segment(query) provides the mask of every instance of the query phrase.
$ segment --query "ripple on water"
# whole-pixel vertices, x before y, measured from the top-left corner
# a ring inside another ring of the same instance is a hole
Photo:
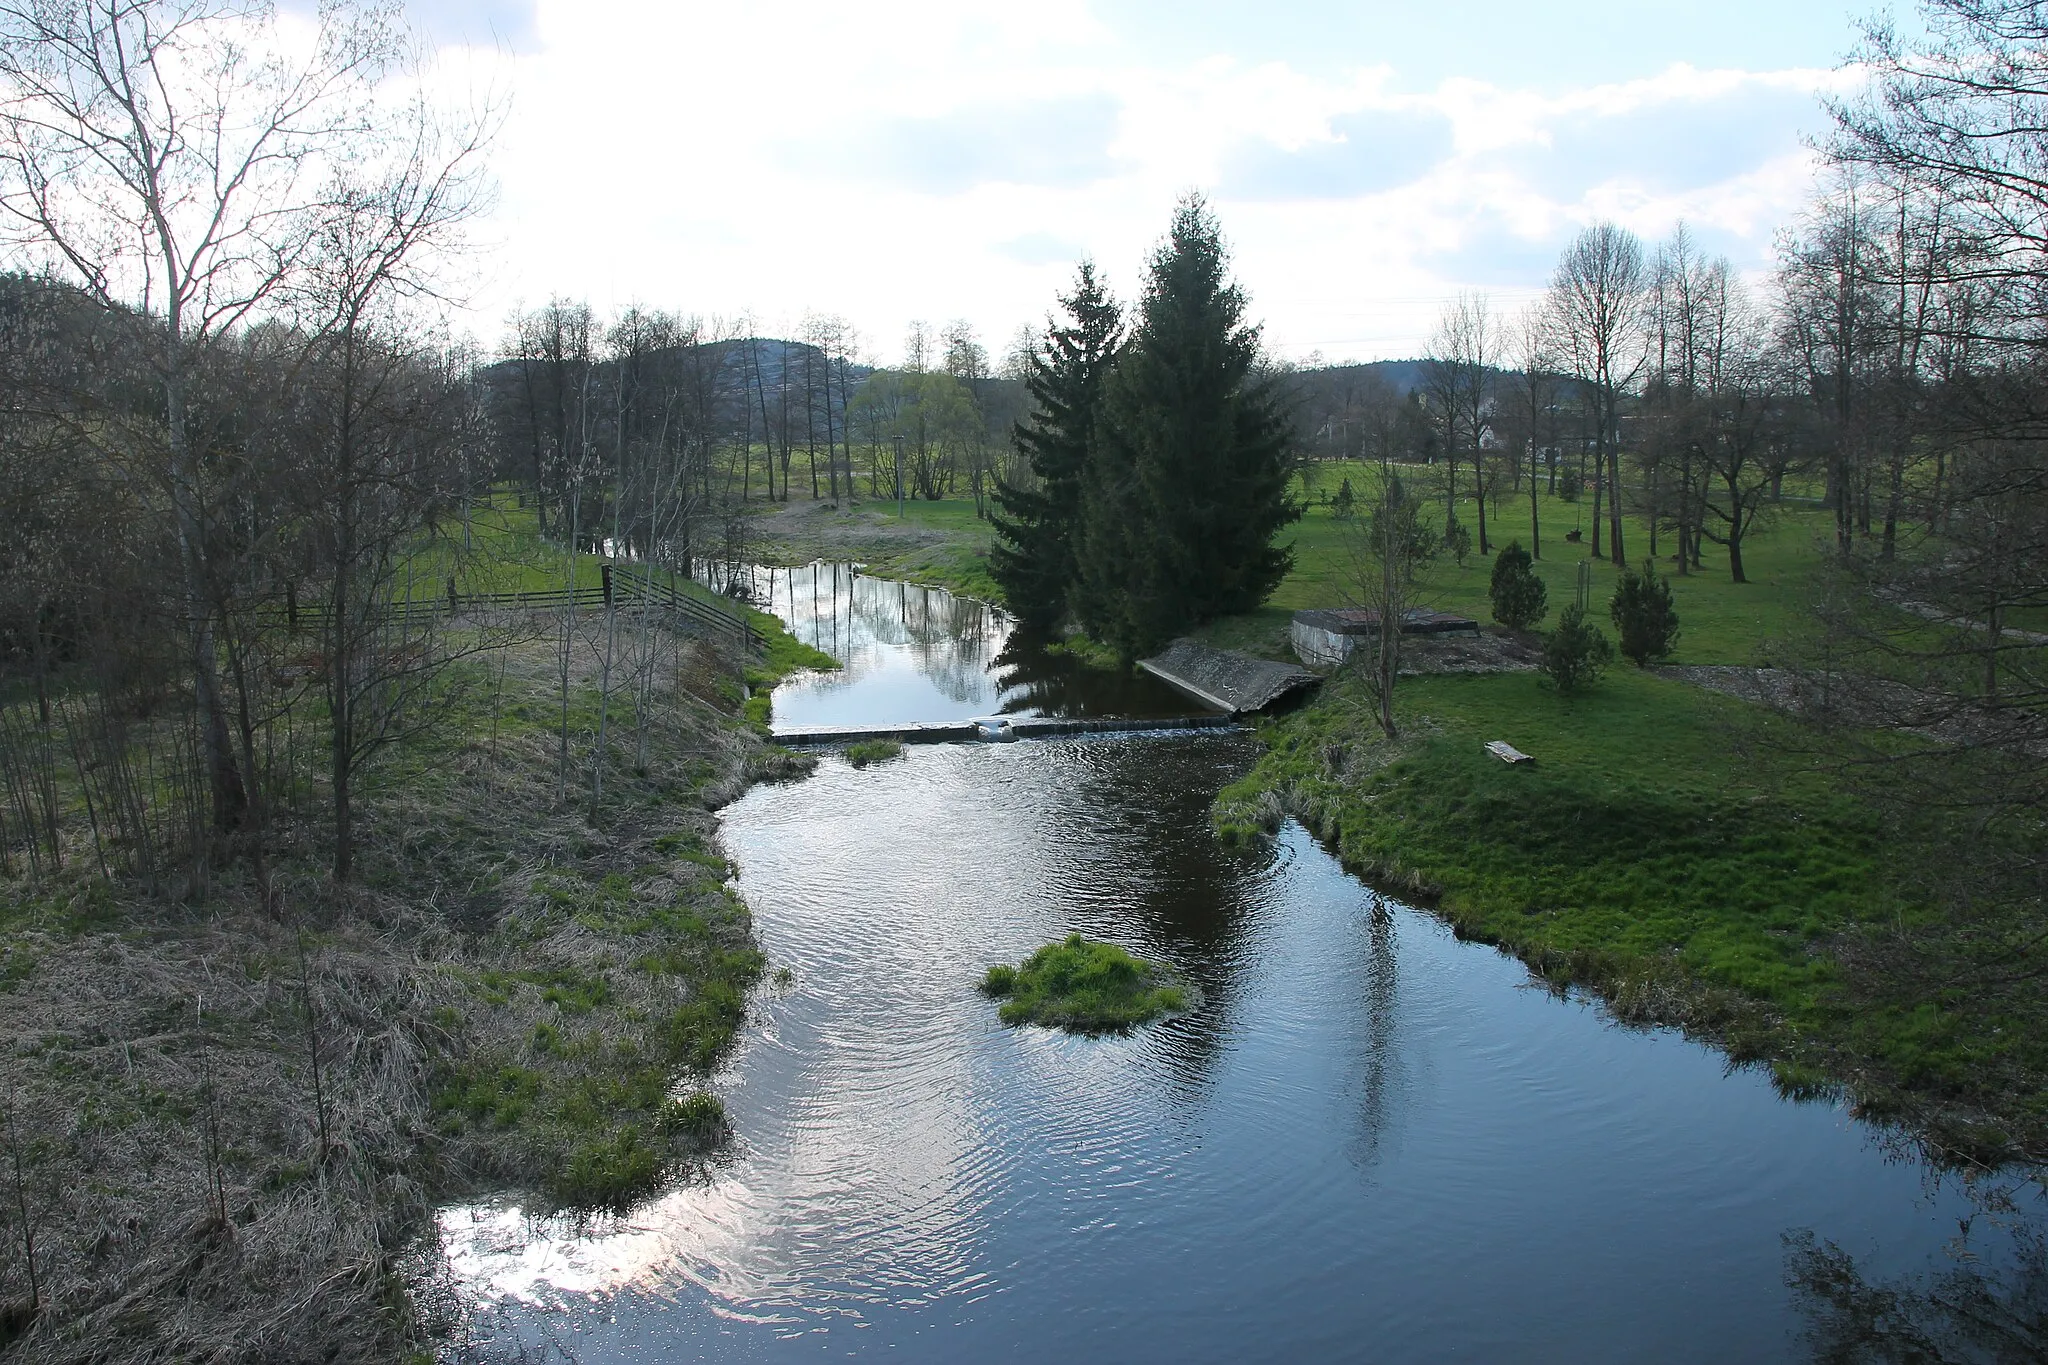
[[[548,1303],[586,1362],[689,1356],[747,1361],[867,1347],[915,1360],[1357,1358],[1365,1349],[1397,1359],[1790,1359],[1799,1322],[1783,1283],[1781,1233],[1806,1226],[1889,1269],[1920,1266],[1953,1231],[1961,1200],[1884,1157],[1838,1110],[1781,1102],[1765,1081],[1674,1035],[1616,1029],[1596,1008],[1531,989],[1520,966],[1366,890],[1295,827],[1269,852],[1222,849],[1207,826],[1208,797],[1250,758],[1248,739],[1216,734],[1177,740],[1093,738],[981,747],[933,746],[858,773],[832,758],[806,783],[757,789],[726,812],[726,838],[772,962],[793,968],[794,986],[768,997],[721,1085],[744,1151],[706,1186],[673,1192],[604,1237],[533,1239],[512,1210],[443,1218],[471,1282],[515,1302]],[[1092,1039],[1001,1026],[975,987],[983,970],[1076,929],[1181,967],[1204,989],[1200,1010],[1127,1036]],[[515,1308],[513,1331],[539,1320]]]

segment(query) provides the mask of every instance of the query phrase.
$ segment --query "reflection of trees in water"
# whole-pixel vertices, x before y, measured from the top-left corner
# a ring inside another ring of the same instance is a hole
[[[2024,1221],[2011,1229],[2011,1254],[1990,1262],[1960,1258],[1952,1268],[1937,1274],[1872,1282],[1842,1248],[1803,1229],[1786,1235],[1786,1279],[1807,1322],[1803,1337],[1818,1365],[2017,1365],[2048,1360],[2048,1234],[2037,1221]],[[1964,1221],[1962,1240],[1967,1241],[1971,1220]]]
[[[1393,1116],[1393,1103],[1400,1081],[1400,1053],[1396,1043],[1397,1019],[1398,958],[1393,915],[1383,897],[1373,892],[1367,928],[1367,950],[1363,982],[1363,1036],[1359,1062],[1359,1125],[1354,1144],[1353,1157],[1363,1169],[1376,1165]]]
[[[765,608],[783,620],[796,638],[841,660],[844,669],[813,684],[832,691],[853,684],[876,666],[878,650],[901,649],[941,695],[962,706],[983,703],[1004,713],[1061,716],[1174,716],[1198,709],[1149,675],[1090,669],[1070,659],[1053,657],[1017,636],[1008,616],[971,597],[856,573],[851,565],[819,563],[793,569],[699,561],[695,568],[700,581]]]
[[[995,615],[985,604],[935,589],[923,589],[919,617],[921,628],[917,652],[919,668],[947,698],[963,704],[988,697],[992,690],[987,666],[992,655],[991,642],[1004,632]]]
[[[1046,654],[1038,643],[1014,632],[1007,634],[992,664],[1002,699],[1000,709],[1004,714],[1062,716],[1180,716],[1200,709],[1146,673],[1133,672],[1128,674],[1086,667],[1074,660]]]
[[[990,695],[989,660],[1008,634],[1008,619],[981,602],[936,589],[859,575],[849,565],[815,564],[799,568],[758,570],[747,582],[799,639],[839,658],[846,668],[831,684],[844,685],[855,681],[873,665],[877,648],[902,650],[942,695],[959,704],[970,704]]]
[[[1208,1001],[1203,1010],[1174,1021],[1170,1063],[1178,1079],[1192,1089],[1205,1086],[1221,1049],[1233,1000],[1250,965],[1244,949],[1262,878],[1273,856],[1269,849],[1228,849],[1218,840],[1208,815],[1213,792],[1243,772],[1251,750],[1244,737],[1220,735],[1171,741],[1141,740],[1084,741],[1088,762],[1070,765],[1076,778],[1065,794],[1080,809],[1116,812],[1116,828],[1099,836],[1114,864],[1113,883],[1130,889],[1126,914],[1141,933],[1200,987]]]

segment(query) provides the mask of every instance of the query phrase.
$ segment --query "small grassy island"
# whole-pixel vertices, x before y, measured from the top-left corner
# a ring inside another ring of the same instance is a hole
[[[1066,940],[1037,949],[1019,968],[1001,964],[989,968],[980,988],[990,997],[1007,997],[998,1014],[1004,1024],[1036,1023],[1084,1033],[1117,1032],[1188,1008],[1191,989],[1163,966],[1132,955],[1121,948],[1072,934]]]
[[[903,753],[903,744],[897,740],[879,739],[853,743],[845,749],[845,757],[854,768],[863,768],[871,764],[900,758]]]

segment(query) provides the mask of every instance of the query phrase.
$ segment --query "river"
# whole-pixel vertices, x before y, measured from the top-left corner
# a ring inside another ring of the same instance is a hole
[[[1832,1104],[1785,1101],[1764,1077],[1674,1033],[1620,1028],[1594,1003],[1541,990],[1519,964],[1366,887],[1294,824],[1270,848],[1228,849],[1210,833],[1208,800],[1255,757],[1249,734],[1221,732],[910,747],[903,759],[857,770],[831,755],[806,782],[757,788],[725,812],[723,833],[770,960],[791,978],[764,988],[744,1040],[717,1083],[739,1139],[734,1155],[707,1178],[597,1227],[531,1219],[506,1202],[445,1210],[442,1243],[496,1355],[559,1350],[583,1362],[798,1360],[855,1353],[929,1362],[1014,1360],[1766,1361],[1808,1358],[1806,1301],[1787,1284],[1787,1241],[1808,1233],[1841,1246],[1871,1275],[1917,1275],[2011,1258],[2010,1225]],[[883,723],[1037,709],[1167,716],[1187,706],[1142,684],[1099,694],[1067,671],[1003,664],[1008,622],[988,608],[826,567],[784,576],[771,604],[798,633],[850,662],[846,674],[795,678],[775,694],[779,723]],[[1124,1037],[1090,1039],[1002,1026],[974,986],[984,969],[1075,930],[1175,964],[1203,989],[1197,1012]]]

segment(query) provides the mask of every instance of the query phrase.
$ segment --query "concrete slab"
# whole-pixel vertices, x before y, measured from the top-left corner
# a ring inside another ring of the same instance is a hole
[[[1191,697],[1228,715],[1260,711],[1291,692],[1321,681],[1315,673],[1293,666],[1216,648],[1185,638],[1177,640],[1159,655],[1138,662],[1138,666]]]

